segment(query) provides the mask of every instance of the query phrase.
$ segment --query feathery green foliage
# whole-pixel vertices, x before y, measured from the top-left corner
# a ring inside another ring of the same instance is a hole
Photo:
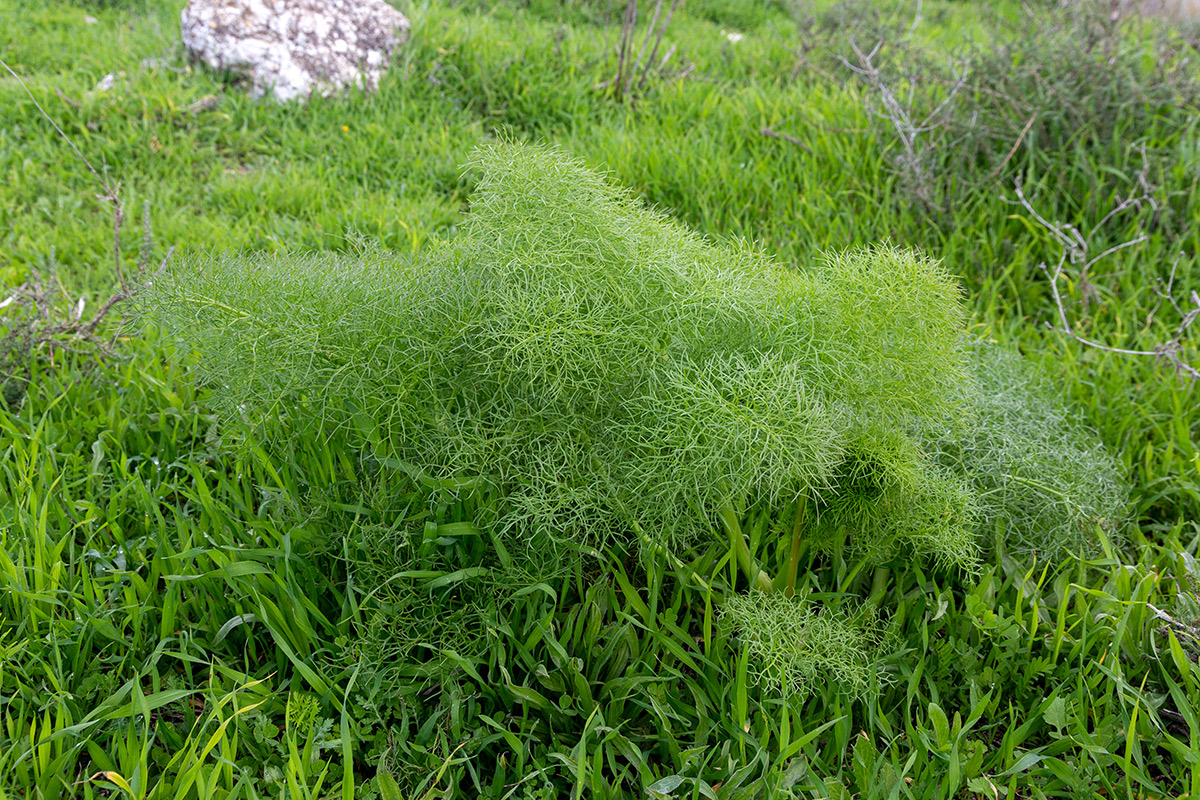
[[[1087,430],[1056,394],[1048,379],[1011,350],[979,341],[972,350],[973,381],[968,391],[969,423],[960,429],[945,431],[929,445],[939,463],[963,477],[973,491],[978,505],[983,543],[1000,534],[1008,549],[1056,561],[1066,554],[1088,555],[1097,552],[1096,528],[1102,528],[1110,541],[1118,541],[1127,515],[1128,485],[1118,464],[1091,430]]]
[[[782,593],[755,592],[730,597],[721,611],[737,628],[740,641],[754,658],[760,684],[785,696],[806,696],[819,686],[825,686],[852,697],[862,696],[878,690],[879,664],[886,653],[885,634],[872,609],[865,608],[852,615],[818,607],[809,599],[785,597]]]
[[[928,464],[906,431],[915,423],[950,420],[966,367],[958,342],[963,319],[959,290],[940,265],[887,246],[832,257],[808,273],[787,271],[752,249],[704,241],[551,148],[496,144],[479,150],[470,165],[481,175],[464,235],[416,261],[368,252],[353,258],[217,256],[158,277],[142,298],[145,313],[201,354],[200,366],[230,417],[245,417],[271,435],[325,436],[338,431],[383,463],[418,464],[438,486],[490,485],[504,494],[492,522],[506,533],[539,534],[598,544],[642,535],[677,542],[711,530],[717,511],[754,502],[783,507],[807,497],[836,506],[868,550],[896,541],[959,564],[972,560],[963,495]],[[886,510],[911,503],[916,524],[870,525],[887,514],[871,510],[876,494]]]

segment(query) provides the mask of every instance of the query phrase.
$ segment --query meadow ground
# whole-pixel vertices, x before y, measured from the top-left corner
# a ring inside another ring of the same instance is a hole
[[[410,490],[367,504],[354,499],[361,464],[325,441],[299,441],[284,460],[222,428],[189,360],[149,330],[103,321],[97,331],[115,338],[110,356],[27,343],[49,323],[7,311],[0,441],[0,797],[819,797],[1200,797],[1200,459],[1196,387],[1170,358],[1109,352],[1046,328],[1058,319],[1048,274],[1063,250],[1054,223],[1080,231],[1060,284],[1072,331],[1109,346],[1148,352],[1171,343],[1200,285],[1200,80],[1190,33],[1079,18],[1055,29],[1039,6],[955,2],[816,4],[688,0],[671,21],[655,66],[634,102],[612,97],[620,14],[601,0],[401,4],[415,31],[378,93],[285,106],[255,102],[186,60],[177,41],[180,2],[0,0],[0,58],[22,79],[0,76],[0,277],[11,290],[38,278],[45,312],[89,319],[124,272],[209,251],[352,250],[365,240],[409,255],[456,234],[479,176],[459,168],[477,144],[500,137],[554,143],[708,237],[748,239],[800,270],[828,251],[886,240],[936,256],[963,282],[975,335],[1017,347],[1042,367],[1119,460],[1132,486],[1131,523],[1091,554],[1047,560],[994,545],[976,575],[899,562],[874,569],[816,553],[805,556],[816,596],[868,596],[886,613],[895,649],[878,692],[856,700],[832,685],[787,698],[758,681],[747,650],[712,610],[735,588],[723,564],[701,563],[711,580],[701,585],[678,558],[589,552],[568,573],[473,608],[453,596],[482,537],[466,504],[425,504]],[[97,169],[119,184],[126,219],[114,260],[112,210],[84,161],[37,110],[35,99]],[[295,508],[312,483],[347,487],[342,508]],[[390,564],[418,572],[411,591],[373,591]],[[1200,363],[1186,332],[1177,359]],[[398,519],[424,527],[413,542]]]

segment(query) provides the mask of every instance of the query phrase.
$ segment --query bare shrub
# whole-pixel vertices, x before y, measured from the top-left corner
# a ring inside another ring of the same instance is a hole
[[[1053,8],[1025,6],[1022,18],[1016,22],[996,18],[994,35],[985,43],[972,43],[951,54],[933,52],[912,35],[921,23],[920,11],[906,28],[898,19],[885,22],[869,14],[856,24],[852,16],[832,22],[810,15],[797,14],[803,53],[815,50],[819,41],[842,67],[834,79],[861,87],[877,136],[897,142],[901,154],[893,165],[909,198],[930,211],[946,211],[999,184],[1010,184],[1021,172],[1021,148],[1053,158],[1066,158],[1081,146],[1106,159],[1105,151],[1122,132],[1145,130],[1157,119],[1173,116],[1183,120],[1200,109],[1200,83],[1194,63],[1195,45],[1175,29],[1133,15],[1113,14],[1109,3],[1078,2]],[[953,227],[955,216],[946,212],[937,221]]]

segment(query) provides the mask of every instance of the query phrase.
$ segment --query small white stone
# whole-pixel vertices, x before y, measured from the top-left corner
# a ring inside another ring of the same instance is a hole
[[[89,15],[85,15],[84,19],[85,25],[94,25],[98,24],[98,19],[93,16]]]
[[[102,92],[110,91],[115,85],[119,77],[114,73],[108,73],[102,77],[100,81],[96,85],[95,90]]]

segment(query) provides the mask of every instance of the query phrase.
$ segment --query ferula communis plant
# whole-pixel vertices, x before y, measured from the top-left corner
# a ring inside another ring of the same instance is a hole
[[[140,296],[143,312],[200,354],[199,367],[228,416],[287,436],[324,436],[340,429],[372,457],[401,465],[437,487],[487,484],[498,498],[486,523],[497,535],[670,545],[721,531],[751,586],[791,597],[803,543],[844,547],[876,559],[903,552],[967,566],[975,559],[974,506],[965,482],[927,457],[916,431],[954,424],[968,368],[962,344],[963,310],[958,286],[935,261],[886,245],[833,256],[805,271],[788,270],[748,246],[707,242],[552,148],[502,144],[479,148],[469,166],[481,176],[462,235],[413,259],[369,252],[346,257],[214,255],[159,276]],[[739,527],[739,512],[751,505],[776,509],[786,520],[784,556],[766,573]]]

